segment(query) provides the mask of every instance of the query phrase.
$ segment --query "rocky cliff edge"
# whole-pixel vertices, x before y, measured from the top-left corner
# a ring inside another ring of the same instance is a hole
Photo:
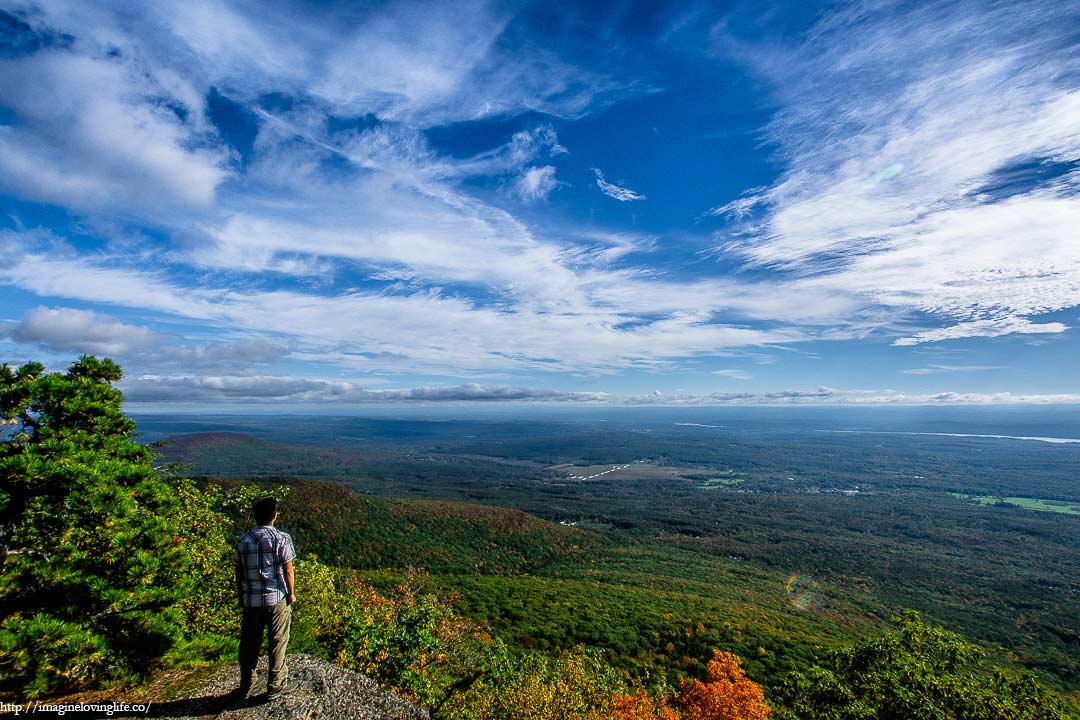
[[[239,673],[237,664],[194,670],[169,672],[158,678],[141,695],[123,699],[130,704],[149,704],[148,710],[135,713],[114,712],[112,718],[169,718],[183,720],[428,720],[428,714],[409,701],[382,688],[365,675],[341,668],[314,656],[295,654],[288,656],[289,677],[294,689],[286,695],[270,700],[266,696],[266,658],[261,659],[255,684],[248,698],[242,699],[233,694],[238,685]],[[114,700],[108,692],[43,702],[50,703],[102,703]]]

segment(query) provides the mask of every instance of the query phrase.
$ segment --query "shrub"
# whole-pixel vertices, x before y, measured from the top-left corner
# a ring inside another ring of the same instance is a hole
[[[880,720],[1054,720],[1069,717],[1063,703],[1032,676],[983,666],[983,652],[953,632],[924,624],[917,612],[911,611],[893,619],[895,630],[863,641],[849,648],[832,651],[821,665],[791,674],[777,691],[783,710],[780,717],[801,720],[853,720],[871,717]]]
[[[679,715],[677,711],[668,705],[668,700],[666,696],[654,696],[640,689],[632,694],[615,694],[609,709],[610,720],[679,720]]]
[[[741,659],[732,653],[714,651],[714,657],[706,666],[706,681],[691,680],[685,681],[680,685],[678,704],[682,711],[682,720],[763,720],[770,714],[770,708],[765,702],[763,688],[746,677],[741,668]]]
[[[563,651],[554,656],[531,652],[515,651],[498,642],[484,664],[484,675],[465,696],[459,699],[453,717],[472,718],[476,720],[605,720],[611,716],[609,710],[613,697],[622,687],[621,679],[602,659],[596,651],[581,648]]]

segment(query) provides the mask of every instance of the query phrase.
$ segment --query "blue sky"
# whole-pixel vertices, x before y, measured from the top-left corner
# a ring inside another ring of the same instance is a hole
[[[363,3],[202,1],[141,3],[47,0],[0,3],[0,359],[62,367],[81,351],[109,355],[124,365],[127,397],[145,405],[275,403],[335,407],[366,403],[477,400],[696,404],[1079,402],[1080,300],[1080,12],[1073,2],[657,3]]]

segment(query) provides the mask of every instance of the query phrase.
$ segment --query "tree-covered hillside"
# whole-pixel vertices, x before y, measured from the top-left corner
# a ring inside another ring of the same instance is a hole
[[[0,690],[6,698],[40,697],[75,689],[141,683],[161,668],[219,661],[235,652],[239,613],[232,585],[230,540],[252,500],[269,494],[283,499],[281,521],[315,552],[298,562],[293,649],[318,653],[408,695],[437,717],[458,720],[704,718],[913,718],[1052,719],[1076,716],[1074,710],[1031,675],[990,666],[982,650],[911,613],[895,619],[893,630],[873,630],[856,594],[840,594],[808,612],[768,589],[781,576],[755,561],[704,554],[606,531],[571,529],[513,510],[449,502],[374,499],[321,483],[192,482],[170,468],[155,469],[150,451],[134,442],[134,424],[121,412],[120,369],[110,361],[84,356],[65,373],[46,373],[39,364],[0,368],[0,527],[4,549],[0,569]],[[795,583],[786,587],[813,600],[814,586]]]
[[[635,429],[617,425],[602,433],[587,425],[528,423],[386,421],[335,419],[332,428],[319,431],[310,420],[285,418],[246,423],[249,430],[305,440],[286,443],[244,436],[179,436],[180,453],[164,447],[170,457],[189,462],[193,472],[233,477],[248,463],[274,476],[274,457],[283,458],[276,475],[334,480],[366,497],[450,499],[523,510],[546,520],[573,522],[619,544],[646,546],[652,561],[636,563],[659,587],[679,588],[683,579],[671,573],[684,566],[751,567],[770,573],[770,581],[751,582],[755,604],[809,602],[790,626],[800,627],[835,605],[840,627],[862,632],[869,617],[881,622],[908,607],[990,648],[1001,662],[1010,657],[1065,691],[1080,692],[1080,585],[1080,516],[984,504],[963,496],[984,492],[1075,497],[1080,450],[1037,443],[928,438],[785,431],[773,442],[761,431],[736,432],[725,428],[671,429],[671,423]],[[636,459],[650,462],[584,481],[571,479],[578,467]],[[487,580],[500,593],[526,595],[532,617],[561,614],[557,605],[543,610],[528,589],[513,590],[516,580]],[[578,579],[582,570],[570,558],[543,571],[549,578]],[[465,596],[494,590],[466,577],[451,581]],[[482,611],[497,627],[509,625],[493,611]],[[560,462],[555,467],[538,464],[543,457]],[[626,584],[615,578],[606,588]],[[630,471],[648,466],[656,472]]]
[[[596,534],[538,519],[524,511],[450,501],[390,499],[360,495],[339,484],[308,480],[260,481],[254,485],[270,487],[284,481],[289,492],[282,506],[282,525],[295,535],[301,550],[333,565],[363,570],[420,567],[437,574],[531,574],[563,557],[578,555],[607,541]],[[224,481],[217,486],[227,492],[239,487],[236,482]]]

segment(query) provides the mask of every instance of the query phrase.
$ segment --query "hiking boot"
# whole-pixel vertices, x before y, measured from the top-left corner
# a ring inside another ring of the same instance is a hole
[[[267,700],[271,701],[290,694],[297,688],[296,682],[292,680],[287,680],[279,689],[268,689],[267,696]]]
[[[254,672],[250,676],[242,675],[239,686],[229,694],[230,699],[241,700],[246,699],[249,694],[254,682]]]

